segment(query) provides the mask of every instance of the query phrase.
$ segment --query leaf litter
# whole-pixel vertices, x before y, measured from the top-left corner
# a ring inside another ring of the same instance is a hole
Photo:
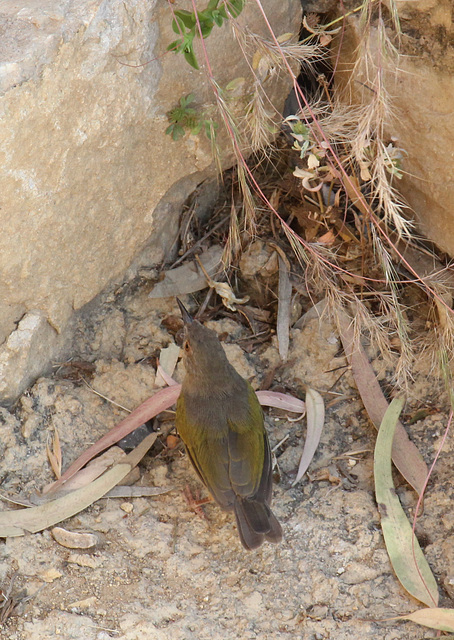
[[[317,302],[311,298],[303,276],[296,263],[292,262],[288,266],[282,256],[275,282],[277,287],[267,289],[266,280],[255,290],[246,288],[240,279],[230,272],[228,276],[232,295],[242,300],[249,295],[254,317],[254,335],[246,337],[249,344],[248,354],[254,355],[254,350],[259,349],[262,356],[266,353],[273,359],[273,347],[260,345],[259,336],[262,331],[269,331],[269,335],[276,334],[280,358],[287,357],[286,335],[287,330],[289,351],[288,370],[278,368],[278,359],[269,361],[279,374],[279,379],[271,382],[271,390],[257,392],[262,404],[301,414],[307,409],[308,430],[302,458],[300,454],[301,433],[295,439],[295,432],[300,429],[299,422],[293,423],[285,421],[279,422],[276,434],[279,440],[276,451],[279,463],[287,477],[288,494],[298,505],[302,502],[301,493],[312,487],[312,491],[317,491],[317,485],[327,481],[343,484],[336,474],[322,466],[320,473],[311,474],[311,483],[300,482],[308,466],[312,463],[316,472],[318,463],[316,455],[320,442],[323,428],[326,438],[333,427],[331,416],[326,421],[323,396],[330,386],[317,390],[309,387],[305,404],[295,396],[310,380],[296,380],[291,378],[291,365],[293,357],[302,358],[304,353],[292,353],[292,345],[297,331],[307,332],[315,341],[317,331],[313,331],[314,324],[331,322],[329,305],[323,304],[323,297]],[[56,517],[65,517],[84,509],[103,495],[108,495],[109,487],[118,483],[127,471],[125,467],[132,468],[132,458],[123,455],[109,467],[102,468],[103,463],[95,461],[97,478],[89,480],[89,484],[75,489],[63,497],[57,492],[63,488],[70,489],[70,478],[77,478],[77,472],[95,456],[107,449],[150,419],[160,414],[174,403],[179,393],[179,384],[172,384],[171,373],[165,373],[163,367],[161,374],[163,381],[171,386],[160,390],[139,405],[135,410],[79,457],[45,493],[49,503],[10,512],[18,520],[1,524],[5,527],[10,527],[11,535],[20,536],[26,531],[40,530],[53,524]],[[354,337],[349,332],[350,320],[340,319],[341,335],[347,356],[350,361],[355,381],[370,417],[376,426],[380,423],[387,405],[376,377],[364,352],[355,347]],[[401,450],[397,448],[397,460],[405,476],[416,489],[420,491],[427,469],[419,453],[412,448],[409,438],[404,433]],[[340,232],[343,222],[333,210],[316,225],[310,231],[319,242],[341,238],[351,248],[355,244],[353,232]],[[172,273],[172,291],[179,295],[186,289],[193,286],[190,282],[194,273],[201,279],[200,270],[196,268],[197,261],[192,258],[184,266],[181,277]],[[229,315],[212,301],[211,305],[204,308],[201,320],[205,322],[223,315],[226,328],[227,337],[235,340],[234,329]],[[150,447],[169,431],[163,428],[149,436]],[[141,353],[132,351],[128,361],[130,366],[139,366]],[[235,327],[252,327],[250,321],[244,322],[238,313],[235,317]],[[289,480],[298,467],[298,486],[291,489]],[[139,495],[146,494],[145,487],[122,488],[123,492],[131,491],[130,496],[135,496],[134,489],[139,489]],[[352,286],[362,286],[365,281],[358,270],[358,276],[352,280]],[[305,519],[290,520],[297,529]],[[295,539],[289,531],[289,545],[296,545]],[[294,308],[288,304],[294,290]],[[286,454],[291,454],[293,448],[295,455],[286,462]],[[147,317],[143,324],[149,331],[150,323]],[[175,363],[176,350],[172,347],[172,359]],[[156,492],[161,492],[161,487],[149,487]],[[68,441],[67,437],[62,449],[65,453]],[[244,338],[237,335],[237,346]],[[198,303],[203,309],[202,298],[198,297]],[[341,402],[336,405],[341,412],[343,407]],[[180,455],[168,452],[157,455]],[[138,464],[138,447],[134,454]],[[359,451],[367,451],[367,447],[358,447]],[[267,274],[269,283],[274,275]],[[342,380],[336,382],[333,378],[333,384],[342,384]],[[55,456],[55,446],[51,451]],[[305,318],[298,323],[298,318]],[[305,598],[301,593],[299,599]],[[338,434],[342,438],[342,430]],[[342,499],[348,500],[343,494]],[[282,552],[284,559],[286,551]]]

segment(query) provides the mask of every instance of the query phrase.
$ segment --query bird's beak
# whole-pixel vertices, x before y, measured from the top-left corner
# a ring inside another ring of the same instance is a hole
[[[177,297],[176,300],[179,306],[184,324],[187,326],[192,324],[193,320],[192,316],[190,315],[182,303]]]

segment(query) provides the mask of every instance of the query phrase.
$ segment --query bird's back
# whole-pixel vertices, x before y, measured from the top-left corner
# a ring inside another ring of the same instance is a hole
[[[249,383],[237,374],[233,384],[218,393],[207,394],[206,390],[201,390],[193,387],[185,388],[185,383],[177,405],[176,425],[192,463],[200,477],[218,504],[225,509],[234,511],[242,543],[248,549],[256,548],[266,539],[277,543],[282,537],[282,530],[270,508],[272,488],[271,454],[267,435],[264,426],[262,410],[256,395]]]

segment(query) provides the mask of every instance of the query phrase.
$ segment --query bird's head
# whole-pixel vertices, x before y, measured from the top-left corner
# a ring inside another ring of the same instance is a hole
[[[217,384],[227,376],[231,375],[231,366],[228,361],[225,353],[216,333],[203,325],[192,317],[178,298],[177,299],[184,323],[183,340],[183,359],[186,371],[191,379],[203,380],[208,383]]]

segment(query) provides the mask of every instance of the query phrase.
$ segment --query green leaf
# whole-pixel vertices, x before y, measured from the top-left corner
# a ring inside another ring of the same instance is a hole
[[[172,51],[172,49],[175,53],[179,53],[182,49],[183,44],[184,46],[184,41],[183,39],[179,39],[174,41],[167,46],[167,51]]]
[[[184,52],[184,56],[186,60],[194,69],[198,70],[199,68],[193,47],[192,46],[189,50],[185,50]]]
[[[306,137],[310,135],[310,131],[308,127],[304,124],[301,122],[296,122],[292,127],[293,134],[294,133]]]
[[[197,135],[199,134],[202,127],[202,123],[198,122],[200,123],[198,123],[192,127],[191,128],[191,134],[193,135]]]
[[[381,517],[381,524],[388,554],[395,573],[402,585],[412,596],[429,606],[437,605],[439,596],[436,581],[413,532],[412,527],[405,514],[395,490],[392,477],[391,456],[393,441],[397,423],[404,404],[404,400],[396,397],[388,407],[381,423],[376,442],[374,457],[374,472],[376,499]]]
[[[217,9],[219,4],[219,1],[221,0],[210,0],[207,6],[206,10],[208,11],[212,11]]]
[[[218,27],[221,27],[224,19],[220,11],[213,11],[212,16],[214,21]]]
[[[182,108],[186,108],[190,103],[194,102],[195,98],[195,96],[192,92],[185,97],[181,97],[180,100],[180,104]]]
[[[200,31],[204,40],[210,35],[212,30],[214,26],[214,22],[211,14],[207,14],[206,12],[200,12],[199,17]]]
[[[179,139],[183,138],[185,134],[185,130],[184,129],[181,125],[177,124],[175,124],[172,133],[172,138],[174,141],[178,141]]]
[[[175,18],[172,21],[172,29],[175,33],[179,35],[183,35],[185,31],[185,26],[183,21],[175,14]]]
[[[226,10],[225,4],[222,4],[220,8],[218,10],[221,16],[226,20],[229,18],[228,14]]]
[[[188,29],[192,29],[197,23],[196,18],[194,13],[186,10],[179,10],[174,13],[177,20],[178,18],[179,23]]]
[[[245,4],[245,0],[231,0],[227,2],[226,3],[227,9],[231,16],[235,18],[239,16],[243,9]]]

